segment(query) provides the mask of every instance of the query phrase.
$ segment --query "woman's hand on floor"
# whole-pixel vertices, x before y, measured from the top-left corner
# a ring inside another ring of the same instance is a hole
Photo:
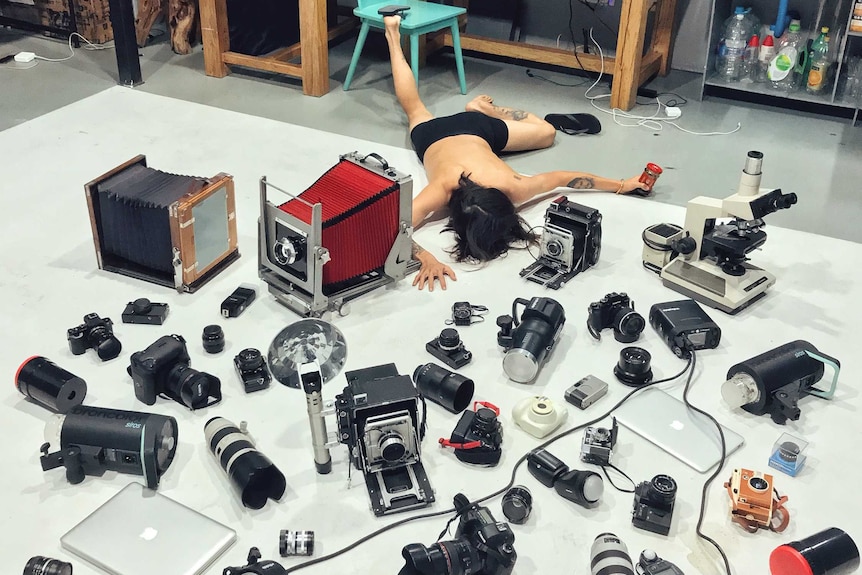
[[[427,285],[429,292],[434,292],[435,281],[439,281],[440,286],[443,290],[447,290],[446,277],[448,277],[455,281],[458,281],[454,272],[448,265],[443,264],[425,251],[424,257],[420,258],[421,267],[413,281],[413,286],[417,286],[420,291]]]

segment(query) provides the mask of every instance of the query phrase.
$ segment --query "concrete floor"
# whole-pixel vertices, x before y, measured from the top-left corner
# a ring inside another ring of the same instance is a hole
[[[569,136],[559,133],[554,148],[509,157],[514,168],[526,174],[557,169],[582,170],[617,179],[638,174],[648,160],[666,168],[652,200],[680,205],[701,194],[721,198],[734,192],[747,150],[756,149],[765,153],[763,184],[798,193],[799,203],[792,209],[768,216],[767,223],[862,243],[862,206],[857,189],[862,177],[862,126],[852,127],[850,121],[713,98],[698,102],[700,76],[678,71],[649,85],[659,91],[675,92],[688,100],[678,125],[696,132],[727,132],[741,124],[741,129],[732,135],[694,136],[666,125],[662,131],[640,126],[624,128],[615,124],[613,116],[596,111],[583,94],[591,82],[579,76],[532,69],[533,74],[578,87],[558,86],[527,74],[528,67],[474,58],[466,59],[468,95],[459,95],[452,55],[432,56],[421,74],[420,91],[428,109],[439,115],[457,112],[476,94],[491,94],[497,103],[541,114],[591,112],[600,118],[604,131],[594,136]],[[199,45],[191,56],[176,56],[164,41],[156,41],[141,50],[144,84],[135,89],[396,146],[409,147],[405,120],[393,95],[387,57],[381,36],[371,35],[350,92],[341,89],[354,43],[350,38],[330,49],[331,92],[320,98],[303,97],[297,80],[237,70],[225,79],[208,78],[203,72],[203,55]],[[79,50],[73,59],[59,63],[41,62],[30,70],[14,70],[14,64],[0,65],[0,131],[116,85],[116,62],[113,50],[95,51]],[[58,59],[68,54],[66,43],[0,28],[0,56],[25,50]],[[656,104],[637,107],[632,111],[649,117],[656,112]],[[601,83],[590,95],[607,93],[607,84]],[[635,120],[618,119],[621,123],[634,124]],[[30,160],[4,158],[4,162]],[[607,107],[607,99],[596,104]]]

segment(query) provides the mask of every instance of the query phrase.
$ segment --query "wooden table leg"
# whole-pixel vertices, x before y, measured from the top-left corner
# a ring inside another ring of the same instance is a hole
[[[205,71],[208,76],[219,77],[225,77],[229,71],[223,60],[221,55],[229,50],[229,32],[227,18],[226,0],[200,0],[201,33],[204,53]]]
[[[611,107],[626,110],[631,109],[635,104],[640,73],[648,10],[654,0],[624,0],[621,13],[611,97]]]
[[[663,76],[667,75],[670,69],[672,38],[675,18],[676,4],[676,0],[658,0],[658,6],[653,43],[653,49],[662,55],[659,73]]]
[[[327,5],[326,0],[299,0],[301,60],[303,93],[307,95],[321,96],[329,92],[328,38]]]

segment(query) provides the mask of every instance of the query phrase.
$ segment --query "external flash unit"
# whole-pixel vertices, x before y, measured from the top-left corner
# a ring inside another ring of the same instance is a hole
[[[79,405],[73,408],[65,415],[57,415],[46,427],[46,441],[41,448],[42,454],[40,461],[44,472],[61,466],[65,467],[67,480],[73,484],[81,483],[86,475],[101,476],[107,470],[144,476],[149,489],[157,489],[160,478],[168,468],[173,460],[177,446],[178,426],[176,418],[155,414],[118,410]],[[49,454],[51,444],[57,442],[60,450]]]
[[[755,415],[769,414],[775,423],[785,424],[788,419],[799,420],[798,399],[810,395],[831,400],[836,389],[840,365],[839,361],[818,351],[810,342],[797,340],[768,351],[731,367],[727,374],[727,380],[722,386],[721,391],[724,401],[732,408],[739,407]],[[824,377],[825,365],[832,367],[834,375],[829,390],[821,390],[813,387]]]
[[[649,318],[650,325],[654,328],[678,357],[683,358],[689,358],[691,350],[712,349],[718,346],[721,336],[721,331],[699,304],[693,300],[684,300],[654,304],[650,309]]]

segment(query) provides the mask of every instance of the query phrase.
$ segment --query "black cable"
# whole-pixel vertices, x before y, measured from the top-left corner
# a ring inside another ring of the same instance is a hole
[[[673,98],[664,103],[665,106],[678,107],[682,106],[688,103],[688,100],[682,96],[674,92],[661,92],[656,95],[657,98],[664,95],[669,95],[676,96],[679,100]]]
[[[616,466],[609,463],[609,464],[601,466],[602,471],[609,483],[617,490],[624,493],[634,493],[635,491],[636,483],[624,472]],[[614,483],[607,471],[607,468],[611,468],[620,474],[628,480],[632,484],[633,488],[630,490],[621,488]]]
[[[568,25],[573,46],[573,54],[575,57],[581,70],[586,71],[584,67],[579,58],[577,51],[577,41],[576,43],[573,27],[573,6],[572,4],[573,0],[569,0],[568,6],[569,8],[569,18]]]
[[[536,78],[553,84],[557,86],[566,87],[578,87],[585,84],[589,81],[586,79],[574,84],[569,84],[558,82],[549,78],[536,74],[529,69],[526,70],[526,75],[531,78]]]
[[[403,519],[382,527],[373,532],[334,552],[289,568],[284,571],[285,575],[319,564],[342,555],[354,549],[364,543],[399,526],[415,521],[457,513],[453,505],[450,509],[407,517]],[[682,376],[691,366],[693,371],[693,354],[680,372],[673,376],[651,382],[629,392],[609,410],[604,414],[590,421],[553,436],[535,449],[543,449],[557,441],[606,418],[632,396],[642,390],[655,385],[672,381]],[[530,451],[519,458],[513,467],[509,483],[505,487],[472,502],[470,506],[477,505],[503,494],[514,485],[517,471],[526,459]]]
[[[687,379],[683,392],[683,401],[688,408],[708,418],[715,426],[719,434],[721,446],[721,458],[715,471],[704,483],[702,491],[700,509],[696,530],[697,535],[702,539],[713,545],[719,553],[724,563],[725,570],[727,575],[731,575],[731,570],[728,558],[721,545],[702,531],[702,526],[705,516],[705,511],[707,494],[709,487],[715,478],[721,473],[725,463],[727,455],[725,438],[722,427],[712,415],[690,403],[688,399],[688,394],[696,364],[696,355],[693,346],[689,345],[690,361],[692,368]]]
[[[609,25],[600,17],[599,17],[595,7],[593,6],[585,0],[579,0],[581,4],[582,4],[591,10],[594,14],[599,22],[603,25],[612,33],[618,36],[619,32],[618,30],[615,30]]]

